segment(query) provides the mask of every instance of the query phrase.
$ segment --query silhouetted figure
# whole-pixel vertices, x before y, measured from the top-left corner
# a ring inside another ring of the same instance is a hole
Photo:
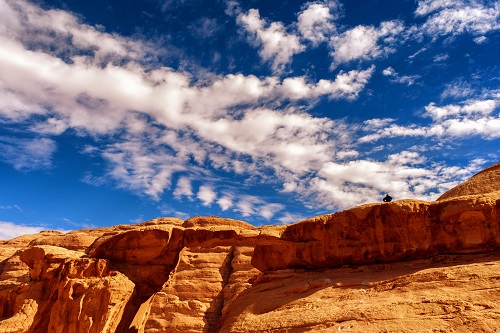
[[[392,197],[387,194],[386,195],[383,199],[384,202],[390,202],[392,201]]]

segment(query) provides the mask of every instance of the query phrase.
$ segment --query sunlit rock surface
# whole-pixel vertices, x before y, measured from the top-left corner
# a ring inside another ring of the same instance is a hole
[[[485,170],[445,194],[436,202],[409,200],[364,205],[333,214],[320,216],[287,226],[254,227],[246,222],[215,217],[196,217],[185,221],[172,218],[161,218],[138,224],[63,233],[47,231],[0,242],[0,332],[338,332],[496,332],[500,314],[500,164]]]

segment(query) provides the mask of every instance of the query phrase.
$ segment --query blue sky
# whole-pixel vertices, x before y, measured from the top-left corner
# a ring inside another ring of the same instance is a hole
[[[388,192],[396,199],[409,198],[432,200],[488,165],[498,162],[500,151],[499,78],[500,2],[459,0],[311,1],[260,1],[144,0],[132,1],[0,0],[0,230],[0,239],[44,229],[66,230],[138,222],[162,216],[216,215],[245,220],[255,225],[290,223],[308,217],[380,200]]]

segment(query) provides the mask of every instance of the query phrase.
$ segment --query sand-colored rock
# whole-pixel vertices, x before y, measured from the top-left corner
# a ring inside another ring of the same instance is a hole
[[[481,171],[475,175],[465,182],[451,189],[440,196],[437,200],[441,200],[463,196],[469,195],[473,195],[484,194],[500,191],[500,163],[497,163]]]
[[[256,246],[252,262],[255,267],[262,271],[293,268],[314,268],[337,267],[348,264],[368,264],[376,262],[391,262],[431,256],[439,254],[485,252],[500,247],[500,196],[488,194],[462,197],[452,200],[444,200],[436,202],[428,202],[412,200],[402,200],[388,203],[364,205],[333,214],[316,217],[287,227],[280,239],[283,243]]]
[[[360,333],[373,332],[401,333],[410,332],[499,332],[500,308],[500,255],[493,253],[474,255],[446,255],[413,261],[318,270],[282,270],[265,273],[252,287],[240,295],[222,319],[219,332],[247,333],[264,332],[356,332]]]
[[[0,326],[0,333],[15,332],[71,332],[114,332],[122,317],[123,311],[133,292],[134,284],[120,273],[110,270],[110,262],[102,259],[82,258],[84,253],[53,246],[34,246],[27,249],[19,255],[29,268],[29,281],[8,290],[0,291],[0,314],[3,314]]]
[[[288,226],[266,226],[257,228],[243,221],[213,217],[194,217],[185,221],[173,218],[160,218],[137,224],[75,231],[67,233],[45,232],[0,242],[0,333],[23,332],[37,333],[48,332],[72,333],[97,332],[334,332],[495,332],[500,315],[500,255],[500,191],[496,190],[500,183],[498,164],[471,178],[467,186],[460,185],[436,202],[409,200],[364,205],[333,214],[319,216]]]

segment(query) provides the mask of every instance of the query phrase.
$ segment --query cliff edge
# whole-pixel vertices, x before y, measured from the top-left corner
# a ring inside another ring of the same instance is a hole
[[[500,254],[500,164],[496,164],[446,193],[435,202],[408,200],[364,205],[333,214],[318,216],[292,225],[255,227],[243,221],[213,217],[195,217],[185,221],[173,218],[161,218],[138,224],[69,232],[45,232],[0,242],[0,333],[35,332],[271,332],[494,332],[500,317]]]

